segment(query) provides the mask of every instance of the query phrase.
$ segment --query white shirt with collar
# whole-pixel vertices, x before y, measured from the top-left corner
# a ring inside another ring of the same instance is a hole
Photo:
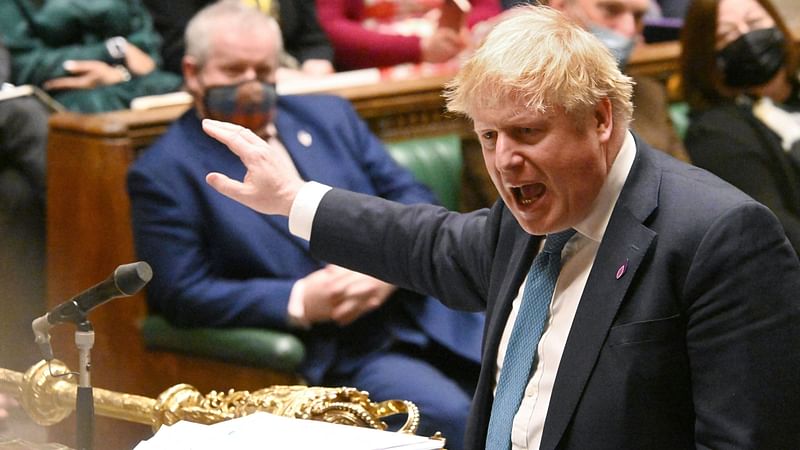
[[[577,232],[562,250],[562,265],[549,309],[548,320],[537,349],[537,365],[525,391],[521,405],[514,419],[511,438],[512,450],[539,449],[544,425],[558,368],[579,303],[603,236],[618,198],[632,166],[636,152],[635,142],[630,132],[626,132],[624,142],[596,199],[587,217],[573,227]],[[315,182],[308,182],[300,190],[291,208],[289,218],[289,228],[294,235],[309,240],[314,217],[322,197],[332,188]],[[499,377],[510,335],[517,316],[525,281],[523,280],[506,324],[499,347],[495,377],[495,386]]]

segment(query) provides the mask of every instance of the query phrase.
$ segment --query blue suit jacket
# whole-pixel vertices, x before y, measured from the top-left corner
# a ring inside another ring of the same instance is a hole
[[[236,155],[203,132],[195,110],[189,110],[133,164],[128,176],[135,245],[138,257],[152,265],[155,276],[148,286],[148,305],[152,312],[161,314],[181,326],[249,326],[287,329],[287,301],[296,280],[322,267],[324,263],[310,255],[307,242],[289,234],[286,218],[259,214],[219,194],[204,181],[207,172],[218,171],[240,180],[246,171]],[[396,164],[347,102],[334,96],[289,96],[279,98],[276,126],[280,138],[303,178],[404,203],[433,203],[435,197],[407,171]],[[444,308],[438,301],[400,290],[386,305],[343,329],[328,323],[299,334],[306,344],[306,359],[300,370],[310,383],[319,383],[333,363],[344,369],[349,364],[357,364],[360,355],[389,346],[392,340],[423,344],[432,338],[461,355],[478,362],[483,324],[482,315],[460,313]]]
[[[541,449],[631,449],[779,449],[800,448],[800,264],[777,219],[768,209],[711,174],[679,162],[637,140],[637,156],[609,222],[577,310],[557,374],[543,432]],[[325,196],[315,218],[311,242],[312,252],[319,257],[429,293],[458,308],[487,311],[483,366],[468,425],[466,449],[483,449],[492,402],[498,345],[514,298],[541,240],[524,232],[501,201],[490,210],[461,215],[423,206],[408,207],[334,189]],[[623,263],[629,266],[622,278],[615,275]]]

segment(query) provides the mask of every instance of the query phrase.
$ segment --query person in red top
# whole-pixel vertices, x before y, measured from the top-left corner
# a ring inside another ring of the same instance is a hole
[[[381,67],[420,62],[442,63],[451,60],[468,47],[470,39],[468,30],[501,12],[500,2],[496,0],[472,0],[470,12],[466,15],[463,28],[459,30],[437,26],[441,8],[447,0],[317,0],[317,10],[320,24],[327,34],[334,48],[335,57],[334,62],[337,70],[350,70],[373,67]]]

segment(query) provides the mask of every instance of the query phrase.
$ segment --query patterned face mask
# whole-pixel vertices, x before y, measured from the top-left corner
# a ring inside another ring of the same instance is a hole
[[[742,35],[718,52],[717,63],[719,69],[724,75],[726,84],[731,87],[752,87],[762,85],[771,80],[783,65],[785,57],[785,43],[784,36],[778,28],[773,27],[751,31]]]
[[[635,45],[635,39],[623,35],[609,28],[598,25],[590,25],[589,31],[609,49],[617,62],[618,66],[621,70],[625,68]]]
[[[211,119],[234,123],[249,129],[258,135],[263,136],[266,132],[266,126],[271,123],[274,115],[277,96],[275,85],[257,80],[252,80],[234,84],[214,86],[206,88],[203,100],[204,112],[206,117]]]

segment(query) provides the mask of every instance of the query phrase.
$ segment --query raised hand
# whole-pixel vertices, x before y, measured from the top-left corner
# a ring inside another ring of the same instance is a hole
[[[267,143],[249,130],[239,125],[207,119],[203,119],[203,128],[205,132],[225,145],[240,158],[247,170],[245,177],[241,182],[234,180],[223,174],[214,172],[210,173],[206,176],[207,183],[222,194],[259,212],[267,214],[278,214],[288,216],[293,202],[304,181],[288,165],[287,161],[277,156]]]

